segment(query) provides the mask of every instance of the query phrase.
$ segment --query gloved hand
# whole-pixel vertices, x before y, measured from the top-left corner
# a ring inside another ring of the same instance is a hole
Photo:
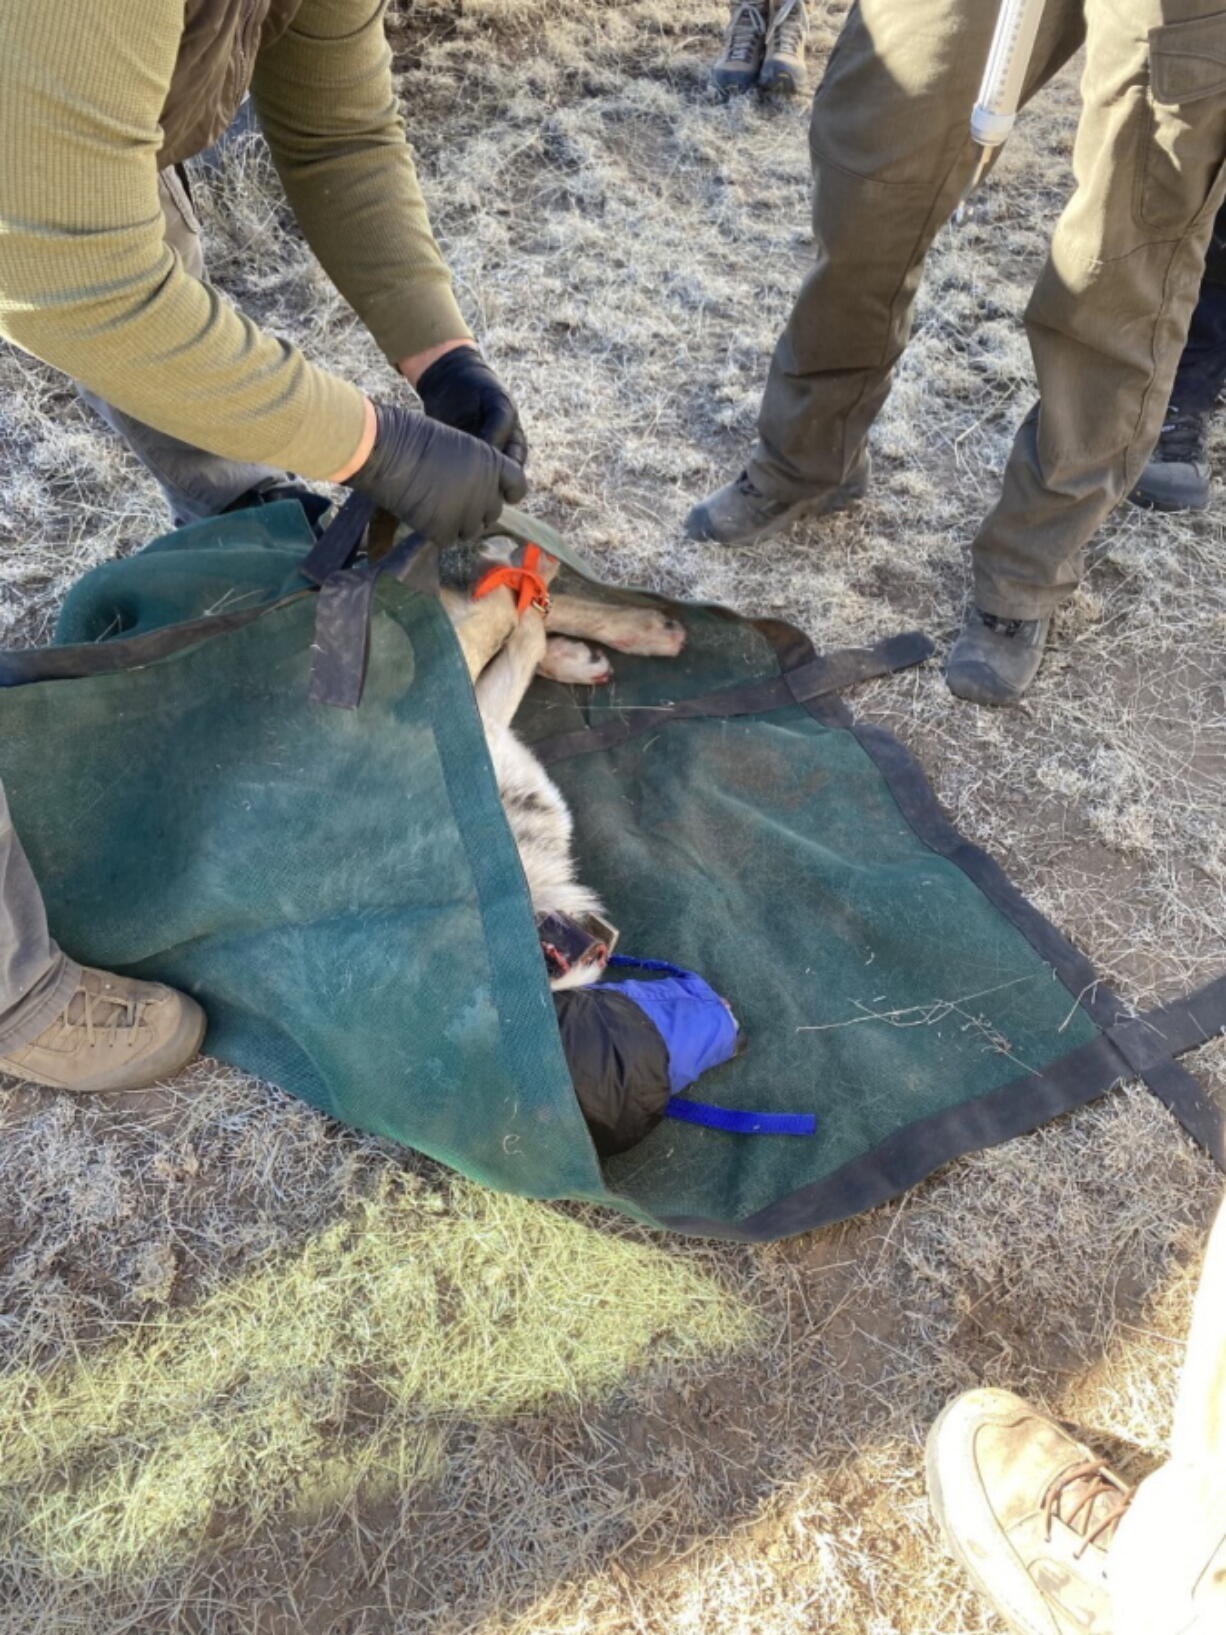
[[[488,363],[474,346],[463,346],[445,353],[425,370],[415,385],[428,416],[487,442],[521,466],[526,463],[527,445],[514,401]]]
[[[523,469],[486,443],[415,412],[394,406],[375,404],[377,435],[369,457],[346,481],[346,485],[372,498],[376,503],[441,547],[476,538],[495,523],[505,503],[518,503],[527,492]]]

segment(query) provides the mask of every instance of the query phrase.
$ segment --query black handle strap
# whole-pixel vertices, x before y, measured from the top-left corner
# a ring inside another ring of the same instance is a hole
[[[422,534],[412,533],[376,562],[368,560],[333,572],[320,589],[317,601],[309,697],[313,703],[354,710],[361,704],[369,660],[370,626],[376,583],[385,575],[423,590],[437,590],[437,554]]]
[[[671,721],[704,717],[729,717],[763,713],[810,700],[927,661],[935,646],[922,632],[908,632],[885,639],[871,647],[842,650],[813,658],[779,675],[737,685],[661,706],[629,707],[601,724],[532,743],[533,752],[546,765],[574,756],[601,750],[655,730]]]
[[[376,510],[374,502],[362,494],[351,493],[301,564],[299,571],[313,585],[321,587],[335,574],[349,567],[363,544],[367,530]]]
[[[1226,1171],[1226,1107],[1219,1105],[1198,1080],[1172,1058],[1226,1032],[1226,975],[1188,996],[1140,1016],[1123,1020],[1107,1030],[1106,1036],[1133,1072],[1157,1095],[1191,1135]]]

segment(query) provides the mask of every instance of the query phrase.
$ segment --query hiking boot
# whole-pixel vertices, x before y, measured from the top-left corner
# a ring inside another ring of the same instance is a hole
[[[1165,511],[1203,510],[1209,504],[1211,468],[1205,451],[1210,415],[1208,411],[1184,410],[1171,403],[1157,444],[1129,498],[1138,506]]]
[[[758,75],[758,83],[763,89],[775,91],[788,95],[799,95],[807,90],[806,44],[809,26],[805,0],[772,0],[771,14],[766,37],[764,59]]]
[[[73,1091],[111,1091],[144,1089],[175,1074],[197,1055],[205,1033],[205,1015],[193,999],[162,985],[137,980],[82,967],[77,988],[62,1013],[32,1041],[0,1059],[0,1071],[27,1082]]]
[[[711,68],[710,83],[714,89],[724,95],[747,92],[756,84],[763,59],[768,22],[769,0],[734,0],[721,54]]]
[[[866,453],[844,483],[819,495],[790,500],[770,496],[757,487],[746,472],[693,507],[686,520],[685,533],[687,538],[732,546],[741,546],[765,540],[801,518],[828,514],[846,508],[864,495],[870,475],[869,459]]]
[[[947,660],[946,679],[950,692],[961,698],[985,706],[1006,706],[1019,702],[1041,665],[1050,625],[1050,617],[1026,620],[1000,618],[972,606]]]
[[[962,1395],[947,1407],[929,1433],[926,1455],[927,1486],[933,1510],[951,1552],[1015,1635],[1111,1635],[1113,1620],[1105,1573],[1108,1548],[1131,1499],[1131,1490],[1086,1448],[1045,1416],[1008,1391],[981,1389]]]

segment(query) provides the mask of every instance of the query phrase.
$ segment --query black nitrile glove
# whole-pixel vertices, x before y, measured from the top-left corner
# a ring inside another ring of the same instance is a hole
[[[474,346],[463,346],[446,353],[427,368],[415,385],[428,416],[487,442],[521,466],[526,463],[527,446],[514,401],[489,364]]]
[[[460,539],[475,539],[495,523],[505,503],[516,503],[525,496],[527,485],[521,468],[483,441],[405,408],[376,404],[377,432],[372,452],[346,483],[443,548]]]

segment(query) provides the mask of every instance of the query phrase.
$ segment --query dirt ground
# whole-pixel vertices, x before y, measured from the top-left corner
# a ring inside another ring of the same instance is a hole
[[[985,1635],[999,1627],[940,1553],[922,1492],[921,1439],[949,1394],[980,1381],[1020,1389],[1093,1435],[1135,1477],[1161,1461],[1191,1294],[1221,1178],[1146,1090],[1133,1086],[1030,1136],[955,1164],[898,1202],[838,1228],[762,1249],[652,1236],[607,1215],[490,1196],[404,1151],[340,1130],[274,1091],[204,1062],[163,1093],[106,1105],[0,1088],[0,1635],[528,1635]],[[520,399],[532,444],[532,502],[617,579],[793,620],[830,648],[920,625],[945,641],[965,597],[967,548],[1034,387],[1020,316],[1068,185],[1076,76],[1067,74],[1027,116],[976,216],[938,241],[897,385],[873,437],[876,483],[859,510],[738,555],[682,542],[679,523],[693,499],[740,469],[771,345],[810,254],[804,110],[707,99],[703,79],[723,15],[713,0],[419,0],[393,16],[406,119],[463,306]],[[855,704],[919,751],[949,812],[1139,1006],[1176,994],[1226,969],[1226,514],[1220,488],[1204,516],[1172,520],[1124,508],[1104,529],[1033,694],[1019,711],[989,715],[954,704],[934,667],[862,689]],[[139,545],[163,526],[152,487],[51,371],[8,351],[0,355],[0,642],[43,640],[66,586],[92,563]],[[293,233],[257,145],[246,143],[198,187],[215,278],[235,300],[369,388],[387,391],[386,368]],[[1226,1098],[1226,1043],[1185,1060]],[[820,10],[813,47],[819,65],[843,8]]]

